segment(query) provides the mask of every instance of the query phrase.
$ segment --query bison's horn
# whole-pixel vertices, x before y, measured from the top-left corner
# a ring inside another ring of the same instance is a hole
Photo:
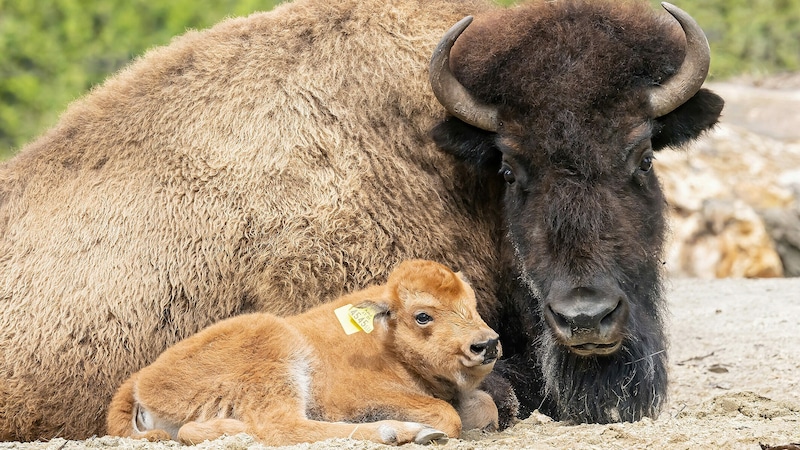
[[[667,2],[661,2],[662,6],[675,18],[683,29],[686,39],[686,47],[685,58],[678,71],[662,85],[652,90],[649,98],[649,102],[654,112],[654,117],[659,117],[668,114],[691,98],[701,87],[707,76],[710,62],[710,51],[708,42],[702,30],[694,19],[688,14],[679,8]]]
[[[450,68],[449,63],[450,50],[459,36],[473,20],[472,16],[467,16],[454,25],[444,36],[434,51],[429,65],[429,77],[432,89],[436,97],[449,113],[461,120],[476,127],[493,132],[498,130],[498,121],[496,108],[478,101],[469,92],[455,77]]]

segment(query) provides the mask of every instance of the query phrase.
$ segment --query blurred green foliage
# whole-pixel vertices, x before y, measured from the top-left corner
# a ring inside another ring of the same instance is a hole
[[[0,0],[0,159],[7,158],[25,143],[51,126],[68,104],[151,47],[168,43],[172,37],[182,34],[188,29],[204,29],[229,16],[246,15],[254,11],[271,9],[280,0],[171,0],[163,1],[141,0]]]
[[[171,38],[191,28],[198,29],[206,28],[228,16],[249,14],[254,11],[270,9],[281,0],[168,0],[163,2],[148,0],[0,0],[0,159],[6,158],[28,141],[54,124],[58,116],[70,102],[151,47],[168,43]],[[707,32],[712,49],[711,77],[721,78],[743,73],[759,74],[800,69],[800,0],[673,0],[676,4],[694,16]],[[498,0],[502,4],[515,3],[510,0]],[[657,0],[649,0],[660,10]]]
[[[690,13],[704,29],[710,44],[712,55],[711,78],[723,78],[739,74],[762,75],[778,72],[800,70],[800,0],[670,0],[670,2]],[[650,0],[654,7],[659,7],[660,1]]]

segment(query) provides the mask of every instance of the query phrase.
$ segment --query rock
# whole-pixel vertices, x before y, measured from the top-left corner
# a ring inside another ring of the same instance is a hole
[[[745,78],[723,83],[708,83],[708,87],[722,96],[726,102],[719,127],[685,150],[658,152],[656,164],[670,208],[671,233],[665,258],[669,275],[709,278],[720,277],[759,277],[800,276],[800,72],[757,79]]]
[[[780,175],[791,169],[800,167],[800,147],[760,136],[741,128],[723,124],[687,151],[673,151],[659,152],[656,163],[670,208],[671,233],[666,255],[667,272],[673,276],[687,276],[704,278],[727,277],[778,277],[784,274],[782,262],[775,243],[758,211],[773,208],[784,210],[796,202],[795,190],[781,182]]]
[[[793,208],[772,208],[761,211],[761,215],[764,220],[770,235],[775,243],[777,251],[781,258],[785,276],[797,277],[800,276],[800,205],[797,205]]]

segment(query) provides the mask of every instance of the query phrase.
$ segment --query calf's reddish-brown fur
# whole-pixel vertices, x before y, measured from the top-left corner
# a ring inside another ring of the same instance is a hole
[[[459,275],[432,261],[417,260],[404,262],[392,272],[386,285],[374,286],[294,316],[283,318],[262,312],[226,319],[169,348],[155,362],[136,373],[121,386],[110,405],[107,423],[109,434],[154,439],[177,439],[187,444],[246,431],[267,445],[284,445],[347,436],[385,443],[427,442],[442,438],[459,436],[463,424],[465,428],[497,427],[497,410],[490,396],[476,387],[491,370],[498,355],[497,334],[484,323],[477,311],[474,291]],[[374,312],[374,331],[346,335],[333,310],[349,304]]]

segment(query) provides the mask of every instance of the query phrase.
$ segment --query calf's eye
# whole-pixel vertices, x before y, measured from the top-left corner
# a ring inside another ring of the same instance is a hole
[[[423,312],[416,314],[415,318],[416,322],[420,325],[425,325],[433,321],[433,318],[429,315],[426,313]]]

